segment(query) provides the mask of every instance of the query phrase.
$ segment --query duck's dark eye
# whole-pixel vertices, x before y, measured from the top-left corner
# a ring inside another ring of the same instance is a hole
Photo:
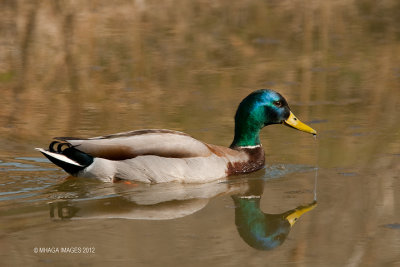
[[[274,101],[273,104],[277,107],[282,107],[283,106],[283,102],[281,101]]]

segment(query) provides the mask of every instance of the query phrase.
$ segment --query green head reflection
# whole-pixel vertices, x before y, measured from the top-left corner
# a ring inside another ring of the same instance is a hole
[[[283,244],[291,229],[291,228],[302,215],[315,208],[317,204],[316,200],[307,205],[301,206],[298,207],[280,214],[271,214],[263,213],[260,208],[260,202],[263,189],[263,181],[253,181],[249,183],[250,189],[243,195],[234,195],[232,198],[235,204],[235,223],[239,234],[246,243],[252,247],[259,250],[271,250]]]

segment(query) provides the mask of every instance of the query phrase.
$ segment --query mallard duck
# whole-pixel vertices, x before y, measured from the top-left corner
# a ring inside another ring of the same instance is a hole
[[[291,111],[284,97],[272,90],[262,89],[253,92],[240,102],[235,117],[234,139],[229,148],[205,143],[181,132],[162,129],[138,130],[97,137],[89,138],[55,137],[48,150],[36,148],[52,162],[60,167],[73,176],[95,178],[107,182],[116,182],[122,180],[131,180],[146,183],[179,182],[188,183],[203,183],[225,178],[232,175],[253,172],[260,169],[264,166],[265,156],[259,137],[260,130],[267,125],[276,124],[283,124],[311,134],[316,135],[316,131],[298,120]]]

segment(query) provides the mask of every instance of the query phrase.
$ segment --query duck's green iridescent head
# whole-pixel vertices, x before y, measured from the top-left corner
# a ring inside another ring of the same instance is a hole
[[[249,95],[240,103],[235,116],[235,136],[231,147],[255,146],[260,144],[259,137],[259,131],[264,127],[271,124],[284,124],[299,130],[316,135],[316,131],[298,120],[291,111],[284,97],[275,91],[268,89],[262,89],[253,92]]]

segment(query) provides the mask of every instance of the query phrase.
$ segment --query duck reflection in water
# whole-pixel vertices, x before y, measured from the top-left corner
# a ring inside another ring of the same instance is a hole
[[[123,187],[114,186],[102,189],[108,191],[110,197],[103,197],[98,199],[84,200],[60,200],[49,203],[50,217],[54,219],[93,219],[116,218],[148,220],[166,220],[184,217],[199,211],[207,205],[210,199],[219,195],[231,195],[235,205],[235,223],[240,236],[250,246],[259,250],[271,250],[283,244],[291,229],[300,216],[316,207],[316,201],[279,214],[271,214],[263,213],[260,208],[260,202],[264,188],[265,180],[255,179],[244,180],[231,183],[213,183],[198,185],[155,185],[144,188],[139,186],[128,192],[121,191]],[[82,184],[77,187],[82,189]]]
[[[296,208],[279,214],[271,214],[263,213],[260,208],[260,202],[264,187],[264,181],[260,180],[249,181],[249,189],[246,193],[242,194],[233,195],[232,198],[235,204],[235,223],[239,234],[246,243],[252,247],[259,250],[271,250],[283,244],[291,229],[291,228],[302,215],[316,207],[317,203],[318,202],[314,201],[308,205],[300,206]]]
[[[54,219],[100,219],[115,218],[139,220],[164,220],[175,219],[187,216],[196,212],[204,208],[208,203],[210,199],[218,195],[227,194],[239,193],[241,185],[232,185],[214,182],[205,184],[178,184],[168,183],[151,185],[141,184],[130,185],[122,184],[112,184],[108,185],[100,184],[98,189],[92,184],[88,184],[81,182],[74,178],[60,185],[56,189],[56,197],[61,196],[66,193],[74,192],[73,200],[64,200],[60,199],[49,204],[50,210],[50,217]]]

